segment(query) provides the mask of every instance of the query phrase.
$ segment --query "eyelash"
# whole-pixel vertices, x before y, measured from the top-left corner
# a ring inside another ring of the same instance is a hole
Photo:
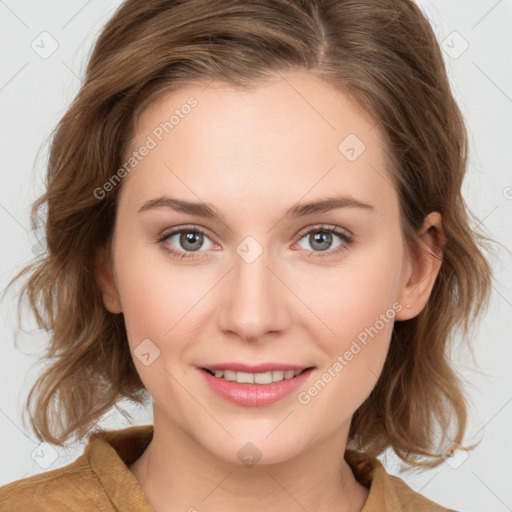
[[[308,251],[311,253],[310,257],[325,257],[337,255],[348,249],[348,247],[354,243],[354,238],[345,232],[333,227],[325,226],[317,226],[301,234],[299,240],[312,233],[329,233],[334,234],[341,238],[344,243],[335,249],[334,250],[318,251]],[[156,242],[162,245],[163,247],[173,258],[181,260],[186,259],[192,260],[201,257],[200,255],[193,253],[189,253],[175,250],[170,248],[165,242],[171,237],[177,234],[186,233],[199,233],[209,238],[207,233],[198,227],[192,226],[185,226],[167,233],[156,239]],[[197,251],[198,253],[204,251]]]

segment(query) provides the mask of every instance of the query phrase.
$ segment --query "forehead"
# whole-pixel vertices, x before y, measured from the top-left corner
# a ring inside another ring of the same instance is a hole
[[[207,197],[209,202],[221,204],[229,198],[237,197],[239,202],[275,197],[277,202],[293,203],[305,196],[310,199],[333,191],[361,196],[380,202],[397,200],[385,167],[384,145],[376,122],[347,95],[309,72],[290,72],[277,75],[263,84],[245,90],[219,81],[192,85],[164,94],[144,111],[139,118],[130,151],[135,151],[145,145],[152,146],[124,180],[122,193],[139,202],[167,192],[194,200]]]

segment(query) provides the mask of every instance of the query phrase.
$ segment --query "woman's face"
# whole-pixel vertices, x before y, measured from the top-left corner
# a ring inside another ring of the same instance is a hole
[[[131,148],[134,167],[122,180],[113,242],[115,289],[102,281],[106,308],[124,315],[131,352],[139,375],[154,401],[155,431],[173,425],[215,456],[237,463],[248,454],[265,463],[284,461],[333,436],[345,440],[352,415],[373,389],[385,362],[394,320],[414,316],[422,306],[415,294],[410,295],[414,266],[406,257],[400,226],[398,197],[385,170],[383,148],[377,126],[343,94],[306,72],[287,73],[248,92],[217,82],[167,93],[142,114]],[[278,381],[287,369],[309,369],[300,376]],[[203,370],[212,368],[232,370],[216,377]],[[333,208],[313,206],[330,198]],[[259,384],[232,382],[255,378]]]

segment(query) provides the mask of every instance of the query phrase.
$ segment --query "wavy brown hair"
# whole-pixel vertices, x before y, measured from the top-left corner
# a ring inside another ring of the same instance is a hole
[[[72,435],[85,438],[103,414],[122,398],[142,403],[144,389],[131,358],[122,314],[111,314],[105,309],[95,275],[95,257],[101,247],[110,248],[120,184],[99,201],[92,192],[110,179],[126,160],[137,117],[162,94],[190,84],[217,79],[239,87],[254,87],[284,70],[307,70],[354,99],[377,123],[386,145],[388,170],[399,196],[401,225],[408,250],[419,248],[418,233],[428,212],[441,212],[446,239],[441,267],[428,302],[418,317],[395,323],[386,364],[375,388],[353,416],[347,447],[375,456],[390,446],[412,468],[440,465],[444,438],[462,443],[469,405],[461,379],[454,371],[449,355],[454,333],[461,328],[466,338],[473,321],[488,303],[493,274],[480,246],[491,239],[470,228],[471,215],[460,192],[467,165],[467,135],[463,118],[451,92],[440,48],[427,18],[411,0],[129,0],[123,3],[104,27],[90,55],[82,88],[52,134],[45,193],[32,205],[32,227],[44,224],[48,250],[12,278],[26,277],[17,305],[27,296],[39,326],[51,333],[45,359],[50,363],[31,389],[26,404],[37,439],[61,445]],[[42,220],[39,213],[44,206],[48,215]]]

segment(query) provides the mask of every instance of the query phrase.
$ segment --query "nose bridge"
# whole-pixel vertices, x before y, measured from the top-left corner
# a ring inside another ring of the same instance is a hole
[[[223,298],[220,314],[220,325],[223,330],[236,332],[239,336],[248,339],[255,339],[269,332],[283,329],[286,321],[286,298],[283,293],[284,287],[268,267],[273,268],[269,256],[269,252],[254,240],[249,237],[237,247],[233,262],[234,267],[226,286],[226,294]]]

